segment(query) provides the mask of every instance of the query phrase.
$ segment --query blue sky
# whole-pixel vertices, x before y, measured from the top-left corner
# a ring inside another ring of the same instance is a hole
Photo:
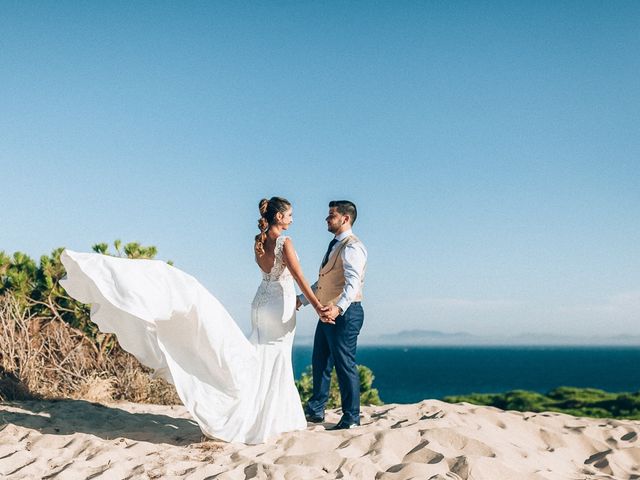
[[[640,334],[640,3],[620,2],[4,2],[0,6],[0,161],[3,197],[0,251],[24,251],[36,257],[60,245],[86,252],[93,243],[120,239],[157,245],[160,257],[196,276],[247,330],[251,301],[260,277],[251,255],[260,199],[265,196],[283,195],[294,203],[292,236],[308,278],[312,280],[330,237],[323,222],[329,200],[347,198],[357,202],[360,214],[355,230],[368,246],[370,257],[365,295],[366,335],[417,328],[478,333]],[[309,311],[299,316],[299,334],[311,334],[315,321]]]

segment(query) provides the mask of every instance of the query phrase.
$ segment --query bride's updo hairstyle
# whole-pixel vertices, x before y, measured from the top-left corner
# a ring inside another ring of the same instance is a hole
[[[286,199],[279,197],[273,197],[270,199],[262,199],[259,203],[259,211],[261,216],[258,222],[258,226],[260,233],[256,235],[254,248],[255,254],[259,257],[265,253],[264,246],[267,236],[266,232],[270,226],[276,223],[276,214],[279,212],[283,214],[291,207],[291,203]]]

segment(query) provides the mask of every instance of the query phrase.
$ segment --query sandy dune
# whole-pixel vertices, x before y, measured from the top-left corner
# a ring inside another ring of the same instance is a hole
[[[363,427],[347,431],[329,432],[321,425],[310,425],[307,431],[289,433],[262,445],[229,444],[203,439],[197,426],[190,421],[184,408],[123,403],[104,405],[75,400],[18,402],[0,405],[0,478],[15,479],[207,479],[370,479],[391,480],[414,479],[448,480],[461,479],[491,480],[576,479],[640,479],[640,422],[588,419],[553,413],[523,413],[462,404],[453,405],[433,400],[411,405],[391,405],[364,408]],[[333,412],[327,416],[327,427],[339,417]]]

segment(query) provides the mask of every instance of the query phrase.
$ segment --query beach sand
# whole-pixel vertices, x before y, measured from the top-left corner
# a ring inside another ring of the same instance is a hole
[[[272,479],[370,479],[391,480],[414,479],[448,480],[461,479],[491,480],[576,479],[640,479],[640,421],[579,418],[557,413],[526,413],[462,404],[448,404],[433,399],[409,405],[394,404],[363,408],[362,426],[348,431],[329,432],[324,429],[338,420],[339,412],[331,411],[323,425],[310,424],[306,431],[288,433],[261,445],[230,444],[204,438],[183,407],[119,403],[105,405],[78,400],[26,401],[0,404],[0,478],[15,479]]]

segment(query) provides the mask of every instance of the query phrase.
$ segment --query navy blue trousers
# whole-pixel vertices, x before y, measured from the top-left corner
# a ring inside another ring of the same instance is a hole
[[[328,398],[332,370],[335,365],[341,398],[343,416],[341,420],[350,423],[359,423],[360,415],[360,382],[355,359],[356,355],[357,338],[362,327],[364,319],[364,313],[360,302],[353,302],[343,315],[337,317],[334,325],[318,321],[315,333],[312,359],[313,381],[313,394],[306,407],[307,413],[319,416],[324,416],[324,411]]]

